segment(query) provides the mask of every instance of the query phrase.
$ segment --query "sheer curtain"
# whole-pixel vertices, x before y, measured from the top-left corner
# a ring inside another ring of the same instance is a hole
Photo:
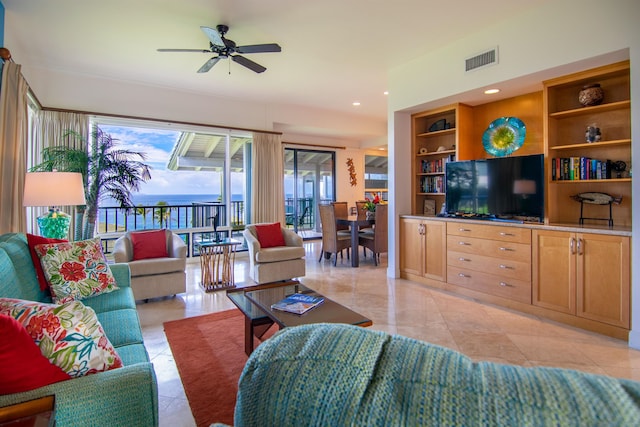
[[[25,210],[22,205],[23,199],[24,180],[26,168],[28,122],[27,98],[28,86],[21,73],[21,66],[7,60],[2,69],[2,79],[0,89],[0,233],[15,232],[26,232],[26,221]]]
[[[87,142],[90,138],[90,129],[89,116],[79,113],[48,110],[39,110],[33,115],[31,130],[31,143],[29,144],[27,164],[29,168],[42,162],[42,149],[51,146],[65,146],[76,149],[88,150]],[[47,207],[40,208],[29,208],[27,211],[28,229],[37,230],[36,217],[46,212]],[[70,229],[72,233],[76,226],[75,206],[65,206],[60,209],[71,216]],[[83,140],[73,137],[63,137],[69,131],[74,131],[81,135]]]
[[[281,142],[281,135],[260,133],[256,132],[253,136],[252,151],[252,162],[253,166],[252,175],[252,214],[251,223],[265,222],[277,222],[284,223],[284,177],[283,150]]]

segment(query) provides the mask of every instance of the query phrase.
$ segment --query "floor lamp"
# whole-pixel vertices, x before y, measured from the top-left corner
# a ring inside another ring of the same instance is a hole
[[[70,225],[70,216],[63,212],[59,211],[58,206],[82,205],[86,204],[83,181],[81,173],[59,172],[34,172],[25,174],[25,182],[23,206],[49,206],[49,212],[37,218],[41,235],[48,238],[67,239]]]

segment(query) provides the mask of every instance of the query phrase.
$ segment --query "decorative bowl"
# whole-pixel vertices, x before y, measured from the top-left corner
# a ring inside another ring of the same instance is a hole
[[[501,157],[509,155],[519,149],[523,145],[526,133],[526,127],[523,121],[515,117],[502,117],[491,122],[485,131],[482,138],[484,148],[487,153],[497,157]]]

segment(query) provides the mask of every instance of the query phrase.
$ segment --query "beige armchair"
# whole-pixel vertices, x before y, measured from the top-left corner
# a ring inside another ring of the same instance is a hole
[[[255,224],[245,226],[243,234],[247,244],[250,261],[250,278],[259,284],[269,283],[279,281],[287,280],[305,275],[305,251],[302,238],[294,232],[286,228],[281,227],[286,246],[279,246],[266,248],[262,248],[259,242]]]
[[[185,243],[180,237],[169,230],[165,230],[166,234],[167,257],[153,258],[134,260],[133,246],[129,232],[117,239],[114,245],[113,254],[115,263],[128,263],[131,273],[131,286],[136,300],[146,300],[150,298],[172,295],[186,292],[186,260],[187,248]]]

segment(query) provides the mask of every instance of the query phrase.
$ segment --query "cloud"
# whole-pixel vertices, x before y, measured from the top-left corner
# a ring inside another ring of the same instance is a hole
[[[181,135],[180,131],[158,129],[99,124],[100,128],[117,140],[118,148],[144,153],[145,157],[144,163],[151,167],[151,180],[141,184],[139,194],[163,195],[180,194],[210,194],[217,195],[222,193],[221,174],[217,172],[187,171],[172,171],[165,169],[173,148]],[[244,175],[237,173],[231,173],[231,194],[243,194],[244,186]]]

